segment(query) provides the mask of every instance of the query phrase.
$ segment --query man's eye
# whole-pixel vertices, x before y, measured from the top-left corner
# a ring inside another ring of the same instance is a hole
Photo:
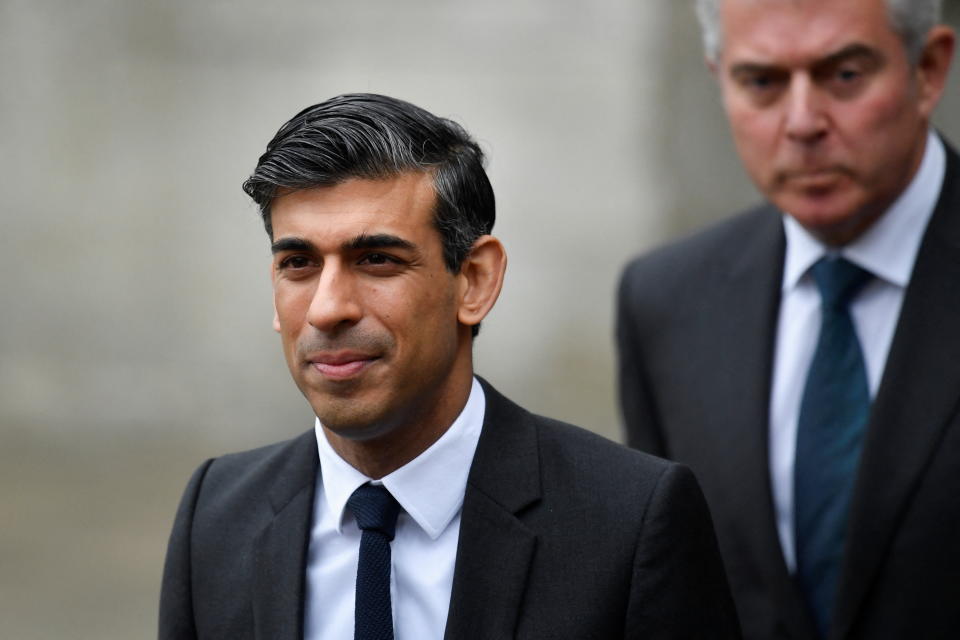
[[[747,79],[746,84],[751,87],[757,89],[765,89],[770,87],[774,84],[773,77],[762,75],[754,76]]]
[[[848,67],[837,69],[834,75],[835,79],[843,83],[849,83],[857,81],[863,76],[859,69]]]
[[[764,104],[775,99],[780,93],[788,81],[786,74],[762,71],[739,73],[736,79],[743,91],[754,100],[758,101]]]
[[[844,98],[850,98],[854,97],[860,93],[866,85],[866,81],[868,74],[860,67],[848,64],[834,69],[827,74],[825,84],[837,97]]]
[[[282,260],[279,265],[281,269],[292,269],[294,270],[308,268],[312,262],[307,257],[303,256],[291,256]]]
[[[780,85],[783,81],[783,77],[779,74],[767,72],[755,72],[751,73],[744,73],[739,78],[740,83],[745,87],[752,90],[760,90],[758,91],[768,90]]]
[[[359,261],[363,264],[380,265],[396,263],[396,260],[392,258],[392,257],[382,253],[368,253]]]
[[[838,71],[838,77],[842,80],[852,80],[857,78],[861,75],[857,71],[850,69],[846,69]]]

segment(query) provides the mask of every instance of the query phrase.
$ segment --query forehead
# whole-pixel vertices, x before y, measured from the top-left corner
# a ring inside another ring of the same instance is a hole
[[[411,172],[381,179],[352,178],[335,185],[296,190],[279,195],[271,206],[271,219],[275,238],[290,235],[300,236],[347,237],[363,233],[384,232],[416,234],[433,228],[433,215],[436,199],[432,177],[429,173]]]
[[[720,10],[723,39],[721,58],[725,64],[746,61],[800,66],[808,64],[855,43],[878,49],[903,48],[899,37],[893,29],[888,13],[886,0],[722,0]]]

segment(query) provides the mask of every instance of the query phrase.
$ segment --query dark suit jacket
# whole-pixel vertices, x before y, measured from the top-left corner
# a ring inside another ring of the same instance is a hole
[[[784,564],[775,525],[768,461],[768,406],[785,243],[780,215],[770,207],[761,207],[629,264],[620,286],[617,336],[620,359],[620,392],[629,445],[688,464],[699,479],[711,510],[745,637],[757,639],[814,638],[813,626]],[[923,239],[866,432],[851,510],[851,521],[830,638],[960,638],[960,161],[949,148],[944,190]]]
[[[723,638],[739,637],[735,614],[705,503],[693,475],[685,467],[627,449],[578,428],[530,414],[485,385],[486,416],[465,493],[446,639],[454,639]],[[282,640],[302,637],[306,556],[318,460],[313,430],[292,441],[205,462],[191,479],[179,509],[170,542],[163,581],[160,614],[161,640],[204,638]]]

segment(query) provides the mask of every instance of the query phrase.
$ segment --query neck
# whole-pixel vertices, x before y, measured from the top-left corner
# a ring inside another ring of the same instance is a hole
[[[472,388],[472,365],[452,372],[443,385],[443,392],[426,398],[415,404],[417,408],[408,414],[394,416],[390,424],[380,429],[377,435],[362,439],[354,439],[338,434],[324,426],[324,433],[333,450],[346,462],[371,479],[378,480],[407,464],[428,449],[449,429],[465,407]]]

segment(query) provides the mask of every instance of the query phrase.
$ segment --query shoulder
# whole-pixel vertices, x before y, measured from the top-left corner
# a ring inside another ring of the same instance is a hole
[[[608,478],[620,478],[627,476],[642,479],[658,477],[669,466],[674,463],[624,446],[581,427],[535,414],[529,414],[537,426],[543,464],[555,464],[579,475],[594,477],[598,482]]]
[[[636,553],[639,544],[649,551],[649,536],[657,532],[670,536],[680,536],[686,526],[709,531],[710,521],[703,493],[693,473],[687,466],[625,447],[579,427],[539,416],[533,416],[538,428],[540,451],[541,502],[527,520],[531,527],[544,533],[545,540],[560,522],[568,534],[582,536],[584,540],[594,540],[594,527],[602,531],[602,540],[596,540],[596,545],[606,545],[606,552],[625,557]]]
[[[757,243],[768,244],[783,231],[781,220],[775,208],[767,203],[752,208],[632,259],[623,269],[619,289],[621,298],[637,296],[654,295],[661,292],[671,296],[677,293],[673,288],[688,281],[701,281],[705,273],[724,268],[738,259],[744,247]]]
[[[940,207],[952,210],[960,204],[960,156],[957,152],[956,149],[948,139],[941,135],[940,138],[943,143],[946,153],[946,166],[943,185],[941,191],[939,203]]]
[[[196,471],[187,490],[187,494],[193,493],[197,511],[210,514],[216,519],[217,515],[242,513],[266,507],[269,499],[282,502],[289,499],[302,488],[314,481],[317,464],[315,433],[311,430],[293,439],[242,452],[232,453],[208,460]]]
[[[276,477],[276,474],[289,464],[290,458],[294,457],[304,449],[309,449],[315,433],[311,430],[295,438],[244,451],[225,454],[211,460],[205,482],[215,482],[223,484],[240,485],[254,483],[263,478]]]
[[[556,478],[569,487],[585,490],[618,482],[643,482],[654,480],[674,463],[631,449],[581,427],[530,412],[503,395],[485,380],[480,378],[486,401],[483,432],[475,457],[475,478],[486,485],[495,485],[498,491],[508,492],[509,486],[506,477],[513,479],[539,473],[540,481],[545,484]]]
[[[545,485],[553,479],[561,487],[576,487],[578,492],[594,501],[604,501],[632,509],[646,502],[667,486],[676,482],[697,484],[691,473],[684,465],[629,448],[583,428],[541,416],[531,414],[537,425],[540,445],[542,475]]]
[[[618,286],[617,303],[617,332],[656,332],[681,324],[699,324],[727,300],[722,291],[744,274],[756,275],[779,267],[778,260],[782,263],[784,241],[782,217],[771,205],[762,205],[633,259],[624,269]]]

